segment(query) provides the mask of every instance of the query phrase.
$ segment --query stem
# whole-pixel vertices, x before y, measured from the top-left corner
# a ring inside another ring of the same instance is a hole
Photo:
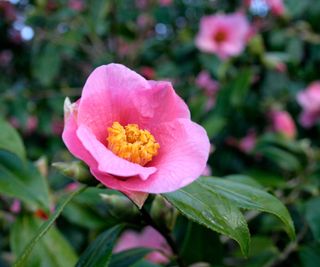
[[[186,266],[181,257],[177,246],[171,235],[163,229],[158,226],[147,211],[143,206],[140,210],[140,212],[145,222],[154,228],[164,237],[171,248],[176,257],[177,264],[181,267],[186,267]]]
[[[34,247],[37,243],[50,229],[56,220],[62,212],[65,206],[77,195],[85,190],[88,186],[84,186],[79,189],[75,191],[67,197],[67,199],[58,206],[55,211],[52,215],[46,222],[42,224],[34,238],[33,238],[25,248],[21,255],[18,258],[13,267],[22,267],[26,266],[26,261],[28,258]]]
[[[305,223],[303,227],[299,233],[295,241],[290,242],[284,249],[282,253],[277,257],[273,259],[272,259],[263,266],[265,267],[273,267],[278,265],[287,259],[291,254],[297,250],[299,244],[307,233],[308,227],[307,223]]]

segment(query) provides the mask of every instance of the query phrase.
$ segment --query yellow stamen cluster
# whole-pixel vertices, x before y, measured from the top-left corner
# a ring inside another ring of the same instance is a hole
[[[108,143],[108,147],[114,154],[131,162],[139,164],[143,166],[152,160],[152,158],[158,154],[158,150],[160,146],[156,141],[153,135],[147,130],[143,130],[139,128],[137,124],[129,124],[124,127],[118,122],[114,122],[111,127],[108,128],[108,135],[107,139]]]

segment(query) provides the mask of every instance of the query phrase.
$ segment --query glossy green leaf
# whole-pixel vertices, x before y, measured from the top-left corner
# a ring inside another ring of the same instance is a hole
[[[32,238],[27,244],[21,252],[14,265],[14,267],[22,267],[26,266],[26,262],[30,259],[30,255],[33,251],[33,250],[37,245],[49,231],[49,230],[53,228],[56,220],[60,215],[64,208],[73,198],[75,196],[83,191],[87,188],[87,186],[83,186],[76,191],[72,192],[64,202],[59,204],[56,208],[54,213],[52,214],[48,220],[41,224],[41,226],[36,229],[35,228],[34,234]]]
[[[26,157],[25,147],[24,146],[22,140],[16,130],[8,123],[1,118],[0,119],[0,147],[1,151],[2,149],[13,153],[14,154],[18,155],[23,161]]]
[[[200,262],[207,262],[213,265],[221,264],[222,260],[223,252],[223,245],[219,238],[219,234],[210,230],[210,229],[194,222],[188,220],[188,223],[184,233],[183,243],[181,249],[181,255],[184,260],[188,265],[193,263]]]
[[[112,250],[114,245],[123,227],[122,225],[117,225],[107,230],[97,237],[97,238],[85,251],[81,256],[79,260],[76,265],[76,267],[89,267],[93,266],[98,267],[105,267],[109,266],[110,258],[111,260]]]
[[[17,156],[9,152],[0,149],[0,193],[6,195],[17,198],[27,203],[35,209],[40,208],[49,213],[49,199],[48,186],[45,179],[32,164],[28,162],[24,162]]]
[[[22,266],[35,267],[57,267],[74,266],[77,259],[77,257],[73,249],[60,233],[57,228],[53,226],[48,232],[44,238],[37,243],[29,257]],[[12,227],[11,234],[11,249],[16,256],[21,254],[26,246],[34,236],[43,222],[43,221],[31,215],[20,215],[17,219]]]
[[[320,241],[320,209],[319,211],[320,203],[320,197],[319,197],[309,200],[306,204],[306,219],[314,236],[315,239],[319,241]]]
[[[293,223],[289,213],[285,206],[281,202],[281,201],[272,195],[258,188],[237,182],[229,180],[218,178],[201,178],[202,185],[228,199],[235,205],[241,208],[257,210],[270,213],[276,215],[284,224],[286,230],[291,239],[295,239],[295,232]]]
[[[227,236],[237,241],[239,244],[244,255],[248,255],[250,239],[250,236],[246,221],[238,208],[231,202],[223,196],[215,191],[204,182],[204,179],[199,179],[190,185],[174,192],[163,194],[163,196],[183,214],[190,219],[211,229]]]
[[[260,147],[256,147],[255,151],[262,154],[263,155],[275,164],[279,166],[281,168],[288,171],[296,171],[300,169],[301,168],[301,164],[295,155],[283,149],[273,146],[264,146]]]
[[[113,255],[110,262],[109,267],[128,267],[132,266],[143,258],[153,250],[146,248],[133,248],[135,249],[131,249],[120,252]]]
[[[316,267],[320,266],[320,246],[319,244],[315,244],[313,245],[309,245],[300,247],[299,252],[300,259],[303,267]]]

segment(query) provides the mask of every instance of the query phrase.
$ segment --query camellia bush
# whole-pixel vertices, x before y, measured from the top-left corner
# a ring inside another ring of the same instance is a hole
[[[320,267],[320,128],[320,1],[314,0],[102,0],[14,0],[0,1],[0,267],[148,267],[171,266],[213,267],[226,266],[266,267],[289,266]]]

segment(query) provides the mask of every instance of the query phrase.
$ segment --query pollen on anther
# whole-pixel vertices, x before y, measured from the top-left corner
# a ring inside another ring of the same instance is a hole
[[[108,128],[108,135],[107,139],[108,143],[108,147],[114,154],[131,162],[139,164],[143,166],[152,160],[154,156],[158,155],[158,150],[160,147],[159,143],[157,143],[153,135],[147,130],[139,129],[139,126],[136,124],[129,124],[124,127],[118,122],[114,122],[111,127]]]

